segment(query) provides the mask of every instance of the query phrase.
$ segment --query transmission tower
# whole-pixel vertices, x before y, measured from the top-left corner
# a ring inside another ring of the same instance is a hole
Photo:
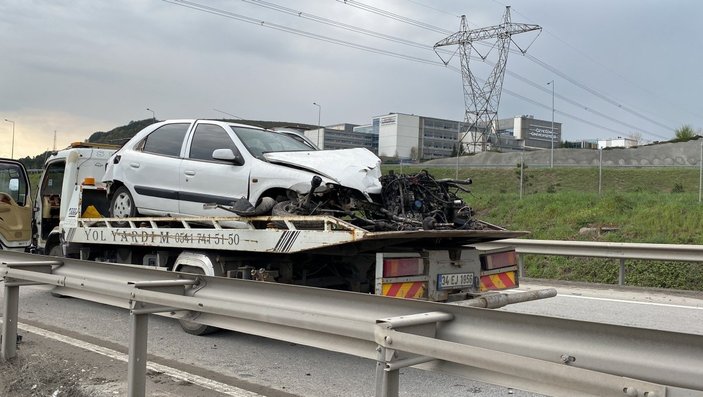
[[[445,61],[437,51],[439,47],[458,45],[458,50],[460,54],[465,107],[465,120],[467,127],[460,136],[459,143],[461,150],[468,134],[469,138],[469,151],[476,152],[479,145],[481,151],[485,151],[487,141],[497,114],[510,44],[513,43],[524,54],[529,46],[524,51],[512,39],[512,35],[543,29],[539,26],[531,24],[511,23],[510,6],[507,5],[502,24],[494,26],[469,30],[465,15],[461,16],[461,23],[459,31],[436,43],[433,48],[445,65],[452,59]],[[485,61],[488,56],[495,48],[498,52],[498,58],[488,78],[481,85],[471,69],[469,61],[472,49]],[[494,43],[490,50],[484,55],[475,48],[474,43],[495,39]]]

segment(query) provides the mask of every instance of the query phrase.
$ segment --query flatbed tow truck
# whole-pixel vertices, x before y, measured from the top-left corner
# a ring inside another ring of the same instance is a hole
[[[527,233],[511,231],[480,221],[480,227],[473,230],[440,230],[370,231],[331,216],[187,217],[157,217],[107,218],[109,203],[105,186],[99,183],[106,162],[113,149],[77,144],[50,157],[44,168],[34,206],[34,252],[98,261],[141,265],[171,271],[339,289],[396,297],[445,302],[462,301],[484,294],[519,287],[516,252],[510,248],[487,251],[477,250],[472,244],[518,237]],[[197,332],[196,328],[183,326],[187,332]]]

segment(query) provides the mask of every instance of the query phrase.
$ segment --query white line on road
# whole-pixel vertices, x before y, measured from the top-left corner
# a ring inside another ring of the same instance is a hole
[[[688,309],[699,310],[703,310],[703,307],[682,305],[669,304],[652,302],[643,302],[639,301],[625,300],[609,298],[589,297],[585,296],[562,294],[558,294],[557,297],[565,297],[583,299],[593,300],[608,301],[622,303],[638,304],[645,305],[649,305],[667,307]]]
[[[175,379],[186,381],[199,386],[234,397],[263,397],[262,395],[232,386],[200,376],[183,371],[164,365],[147,362],[147,368],[154,371],[165,374]],[[96,345],[26,324],[20,323],[18,327],[28,332],[52,339],[121,361],[128,362],[128,355],[100,346]]]

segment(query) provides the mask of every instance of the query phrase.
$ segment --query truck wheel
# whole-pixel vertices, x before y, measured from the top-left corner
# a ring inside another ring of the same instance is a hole
[[[180,319],[179,322],[181,327],[186,333],[194,335],[201,336],[207,335],[215,332],[219,330],[219,328],[207,325],[200,324],[196,322],[185,320]],[[203,270],[197,267],[193,266],[182,266],[179,271],[195,274],[204,275]]]
[[[109,212],[110,217],[115,218],[135,217],[138,213],[131,194],[126,186],[120,186],[115,192],[111,200]]]
[[[48,256],[60,257],[64,257],[62,248],[60,244],[55,244],[57,245],[52,246],[48,252]]]

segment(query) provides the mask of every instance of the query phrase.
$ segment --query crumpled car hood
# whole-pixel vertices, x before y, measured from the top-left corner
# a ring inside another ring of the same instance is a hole
[[[363,193],[372,194],[379,194],[381,190],[380,178],[381,174],[380,166],[381,160],[369,150],[364,148],[354,148],[352,149],[326,150],[299,152],[277,152],[267,153],[263,155],[269,162],[284,165],[292,166],[308,170],[333,180],[343,186],[356,189]]]

